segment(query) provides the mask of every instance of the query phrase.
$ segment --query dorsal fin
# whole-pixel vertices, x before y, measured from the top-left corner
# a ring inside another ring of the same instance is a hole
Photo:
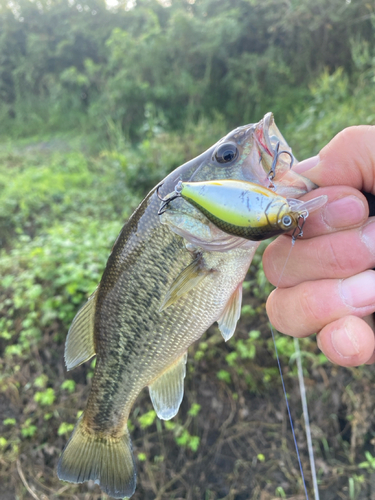
[[[183,398],[184,388],[184,380],[186,373],[186,367],[187,353],[184,353],[175,363],[149,386],[150,397],[155,410],[159,418],[164,420],[168,420],[174,417],[178,411]]]
[[[95,355],[94,334],[94,324],[97,289],[95,291],[88,299],[88,300],[75,316],[68,332],[65,348],[65,363],[68,371],[85,362]]]
[[[218,320],[218,325],[222,335],[225,341],[227,341],[233,336],[236,326],[237,322],[240,317],[241,312],[242,296],[242,283],[240,283],[228,301],[222,314]]]
[[[179,274],[166,294],[159,309],[160,312],[167,308],[195,287],[210,273],[202,267],[202,257],[199,255]]]

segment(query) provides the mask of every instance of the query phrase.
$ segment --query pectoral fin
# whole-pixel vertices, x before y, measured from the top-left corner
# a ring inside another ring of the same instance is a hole
[[[94,334],[94,323],[96,300],[96,290],[89,298],[85,305],[80,309],[76,315],[68,332],[65,348],[65,362],[68,371],[85,362],[95,355]]]
[[[178,300],[178,299],[198,285],[207,275],[209,271],[202,269],[201,257],[199,256],[181,272],[172,284],[165,296],[159,310],[161,312]]]
[[[242,283],[240,283],[226,305],[224,310],[221,316],[218,320],[218,325],[222,335],[225,341],[227,341],[233,336],[236,326],[237,322],[240,317],[241,312],[242,296]]]
[[[186,372],[186,367],[187,353],[185,353],[165,372],[149,386],[150,397],[155,410],[159,418],[164,420],[168,420],[174,417],[178,411],[183,398],[184,388],[184,380]]]

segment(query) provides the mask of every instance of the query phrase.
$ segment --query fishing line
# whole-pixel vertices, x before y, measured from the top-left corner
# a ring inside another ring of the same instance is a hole
[[[296,349],[297,360],[301,365],[301,376],[298,372],[303,411],[305,420],[305,426],[308,444],[309,454],[314,487],[315,499],[318,500],[319,497],[316,480],[316,474],[311,439],[306,398],[306,393],[303,379],[302,366],[300,358],[300,353],[298,339],[294,339],[297,340],[298,350]],[[275,336],[274,329],[270,322],[270,327],[280,376],[290,424],[299,467],[305,494],[307,500],[309,499],[308,495],[307,488],[300,455],[295,432],[287,394],[284,381],[280,360],[278,353]],[[302,224],[297,226],[296,230],[293,232],[291,246],[280,275],[276,287],[278,288],[285,270],[288,261],[297,238],[298,237],[303,235],[303,226],[309,213],[307,213],[301,216],[303,220]],[[299,234],[295,234],[299,228]]]
[[[319,500],[319,494],[315,464],[311,433],[308,410],[305,385],[304,381],[303,372],[299,342],[298,338],[294,337],[294,343],[296,356],[299,385],[305,425],[305,431],[307,442],[313,485],[315,500]],[[303,228],[308,216],[308,211],[307,211],[299,217],[303,219],[302,224],[298,224],[292,235],[292,244],[278,281],[277,286],[279,286],[281,278],[283,274],[291,253],[293,247],[297,238],[303,236]],[[299,230],[298,234],[295,233]]]
[[[315,500],[319,500],[319,492],[318,488],[314,454],[311,435],[311,430],[310,426],[305,386],[302,367],[300,347],[298,338],[294,338],[294,343],[295,349],[299,383],[305,426],[305,430],[307,441],[309,457],[311,471],[314,491]]]
[[[276,354],[277,362],[281,380],[285,399],[288,415],[293,437],[296,452],[300,471],[305,494],[307,500],[309,499],[306,484],[301,460],[298,446],[294,429],[293,420],[291,414],[286,390],[279,357],[277,349],[273,326],[270,323],[271,332],[275,350]]]

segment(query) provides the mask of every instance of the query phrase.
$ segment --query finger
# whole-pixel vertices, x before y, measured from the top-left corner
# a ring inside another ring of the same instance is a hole
[[[366,192],[375,194],[375,126],[357,126],[345,129],[334,137],[320,152],[318,156],[304,161],[296,165],[295,170],[300,173],[309,178],[319,186],[338,185],[347,185]]]
[[[297,240],[291,252],[291,239],[286,236],[280,237],[267,247],[263,255],[263,266],[266,277],[274,286],[289,287],[295,286],[304,281],[309,281],[325,279],[346,278],[375,267],[375,218],[370,218],[368,223],[362,227],[320,236],[305,240]]]
[[[304,238],[309,238],[324,234],[330,233],[349,228],[359,226],[367,220],[369,213],[367,200],[363,194],[354,188],[347,186],[335,186],[321,188],[309,193],[302,198],[304,200],[309,200],[321,195],[327,196],[327,203],[321,208],[309,214],[303,229],[303,234]]]
[[[374,333],[370,326],[363,320],[355,316],[350,315],[339,319],[329,324],[322,329],[317,336],[317,340],[318,346],[331,361],[342,366],[357,366],[366,363],[370,363],[374,355],[375,343]]]
[[[375,311],[375,271],[369,270],[343,280],[331,279],[304,282],[291,288],[278,288],[273,291],[268,298],[266,306],[268,315],[271,322],[278,331],[297,337],[304,337],[321,330],[325,325],[349,315],[361,317],[371,314]]]
[[[373,314],[371,314],[371,315],[363,317],[362,320],[366,322],[373,332],[375,332],[375,315]],[[375,349],[371,356],[366,362],[366,364],[373,364],[375,361]]]

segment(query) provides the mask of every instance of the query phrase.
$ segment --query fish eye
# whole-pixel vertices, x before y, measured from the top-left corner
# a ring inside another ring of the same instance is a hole
[[[284,215],[282,218],[282,223],[286,228],[290,226],[291,226],[292,222],[292,218],[288,215]]]
[[[214,154],[214,158],[217,162],[222,164],[229,163],[233,162],[238,157],[239,153],[237,146],[233,143],[229,142],[227,143],[221,144],[217,149]]]

